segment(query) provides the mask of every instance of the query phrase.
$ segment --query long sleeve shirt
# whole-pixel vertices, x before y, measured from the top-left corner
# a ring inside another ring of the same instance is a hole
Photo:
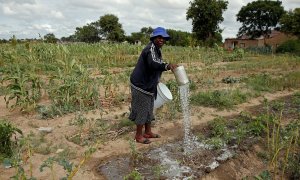
[[[157,91],[157,85],[161,76],[162,72],[167,70],[167,63],[163,62],[161,50],[152,42],[150,42],[143,50],[140,55],[136,65],[132,73],[131,72],[130,80],[133,85],[147,92],[155,94],[155,98],[156,97]]]

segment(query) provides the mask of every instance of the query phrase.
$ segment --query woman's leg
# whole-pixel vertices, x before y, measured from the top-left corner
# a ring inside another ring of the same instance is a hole
[[[145,125],[145,134],[143,136],[146,138],[160,138],[160,135],[156,134],[153,133],[151,129],[151,122],[147,122]]]
[[[135,140],[140,143],[147,144],[151,143],[151,142],[147,137],[146,139],[143,135],[143,126],[145,125],[138,125],[137,123],[136,127],[136,131]]]

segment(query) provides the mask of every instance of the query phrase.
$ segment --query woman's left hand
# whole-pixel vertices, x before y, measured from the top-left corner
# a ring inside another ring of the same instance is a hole
[[[178,67],[178,65],[176,64],[168,64],[168,69],[172,71]]]

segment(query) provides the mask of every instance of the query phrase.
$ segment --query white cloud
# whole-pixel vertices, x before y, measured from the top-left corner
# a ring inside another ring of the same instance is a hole
[[[11,9],[11,8],[7,6],[3,6],[2,10],[3,8],[3,13],[6,15],[12,15],[17,13]]]
[[[44,35],[48,33],[54,33],[56,37],[68,36],[74,33],[77,27],[81,27],[89,23],[99,20],[100,17],[106,14],[113,14],[117,16],[121,24],[127,35],[133,32],[138,32],[143,27],[152,27],[163,26],[168,29],[173,29],[190,32],[192,28],[191,21],[186,21],[186,12],[189,6],[190,0],[87,0],[89,1],[78,0],[0,0],[0,39],[11,37],[13,33],[20,38],[35,38],[39,34]],[[224,28],[223,38],[233,37],[237,34],[238,28],[242,25],[236,21],[236,15],[241,7],[253,0],[228,0],[228,9],[223,13],[224,20],[219,27]],[[293,9],[300,6],[300,0],[282,0],[285,10]]]
[[[40,30],[45,31],[51,33],[55,32],[57,30],[55,29],[49,24],[34,24],[32,27],[33,30]]]
[[[58,19],[63,19],[64,17],[63,13],[58,11],[52,10],[51,10],[50,14],[52,15],[50,16]]]

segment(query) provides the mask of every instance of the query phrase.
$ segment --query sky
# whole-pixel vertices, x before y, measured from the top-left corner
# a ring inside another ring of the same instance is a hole
[[[10,39],[14,34],[17,39],[36,38],[42,37],[48,33],[52,33],[58,38],[67,37],[75,33],[77,27],[82,27],[87,24],[99,20],[101,16],[108,14],[115,14],[119,19],[119,23],[121,23],[126,35],[130,35],[133,32],[140,32],[142,27],[150,27],[154,28],[160,26],[169,29],[179,30],[188,32],[192,32],[192,20],[186,21],[186,12],[190,4],[188,3],[192,0],[0,0],[0,39]],[[224,21],[219,26],[224,29],[222,35],[223,39],[235,37],[241,24],[236,21],[236,15],[243,5],[244,6],[252,0],[228,0],[229,3],[227,9],[223,14]],[[300,0],[281,0],[285,10],[291,10],[296,8],[300,8]]]

